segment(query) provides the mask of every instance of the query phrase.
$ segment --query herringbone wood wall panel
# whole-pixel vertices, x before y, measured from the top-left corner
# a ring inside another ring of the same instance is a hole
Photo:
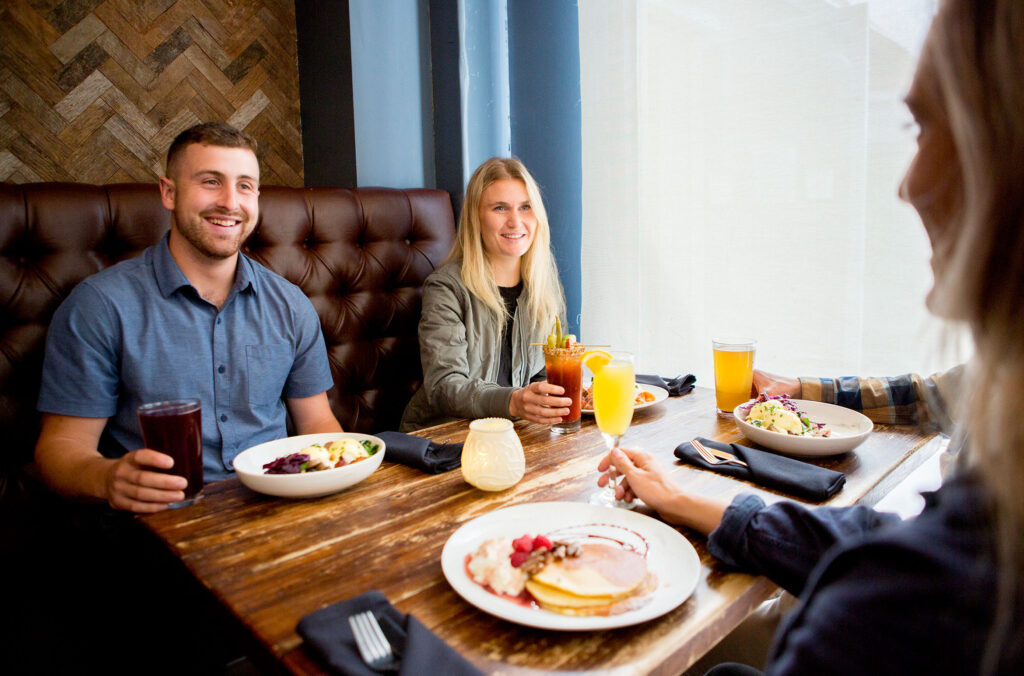
[[[93,183],[153,181],[163,173],[163,159],[170,143],[179,132],[198,122],[225,121],[248,132],[260,141],[261,183],[299,187],[303,184],[295,14],[292,0],[0,0],[0,180],[17,183],[40,181],[71,181]]]

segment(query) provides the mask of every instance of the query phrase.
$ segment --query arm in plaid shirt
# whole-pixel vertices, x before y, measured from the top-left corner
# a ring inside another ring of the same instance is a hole
[[[964,366],[960,365],[949,370],[923,378],[916,374],[907,374],[896,377],[878,378],[843,377],[839,378],[800,378],[802,399],[831,403],[860,411],[874,422],[885,424],[908,424],[937,427],[947,434],[953,429],[956,419],[953,407],[961,388]]]

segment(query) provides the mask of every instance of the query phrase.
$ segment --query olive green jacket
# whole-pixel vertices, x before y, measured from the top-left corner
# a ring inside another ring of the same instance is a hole
[[[438,268],[425,280],[422,299],[422,312],[418,330],[424,384],[413,396],[404,413],[400,430],[409,431],[461,418],[510,417],[509,402],[513,391],[544,377],[544,359],[541,347],[529,344],[543,342],[547,335],[540,329],[532,331],[520,321],[521,314],[518,310],[513,319],[512,362],[512,388],[496,384],[500,363],[502,324],[484,304],[466,288],[462,281],[459,262],[449,262]],[[524,288],[522,301],[530,290]]]

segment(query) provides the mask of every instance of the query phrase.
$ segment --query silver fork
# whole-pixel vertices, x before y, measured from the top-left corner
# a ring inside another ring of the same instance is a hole
[[[729,457],[723,457],[717,454],[703,445],[697,438],[691,440],[691,444],[701,457],[707,462],[712,465],[727,464],[735,464],[740,466],[747,467],[747,463],[730,455]]]
[[[365,611],[349,617],[348,621],[353,633],[356,645],[363,660],[371,669],[380,669],[392,662],[394,658],[392,647],[384,635],[376,618],[371,611]]]

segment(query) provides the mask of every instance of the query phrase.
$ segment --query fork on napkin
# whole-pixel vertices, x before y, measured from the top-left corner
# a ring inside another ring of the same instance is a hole
[[[706,447],[729,453],[746,463],[746,467],[731,463],[723,464],[712,464],[703,459],[690,442],[681,443],[675,450],[675,456],[685,462],[704,469],[746,480],[797,497],[816,502],[822,502],[839,492],[845,483],[845,474],[777,454],[750,448],[737,444],[727,444],[698,437],[698,441]]]
[[[412,615],[403,614],[391,605],[382,592],[373,590],[347,600],[328,605],[303,617],[298,624],[297,631],[313,654],[336,675],[373,676],[384,671],[412,676],[427,673],[437,673],[456,676],[483,676],[480,671]],[[390,663],[379,671],[370,668],[363,660],[358,650],[348,617],[369,610],[377,618],[387,640],[393,648],[397,663]]]

